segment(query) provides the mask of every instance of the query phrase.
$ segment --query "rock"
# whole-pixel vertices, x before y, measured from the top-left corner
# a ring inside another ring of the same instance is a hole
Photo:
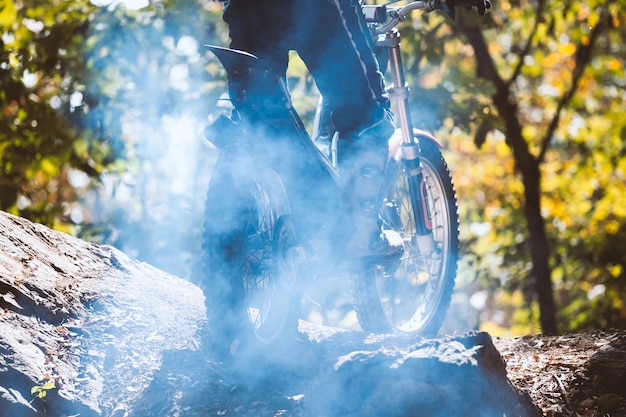
[[[301,337],[267,349],[257,348],[241,352],[227,362],[218,364],[198,352],[180,355],[176,352],[166,361],[141,400],[134,404],[131,415],[183,415],[189,417],[214,415],[237,416],[294,416],[313,417],[382,416],[386,417],[415,416],[538,417],[543,415],[526,394],[519,391],[507,379],[504,363],[487,333],[475,333],[451,338],[433,339],[409,339],[392,335],[366,335],[360,332],[331,329],[305,322],[300,322]]]
[[[140,396],[161,364],[165,351],[197,348],[196,332],[204,319],[204,297],[199,289],[187,282],[129,258],[114,248],[94,245],[5,213],[0,212],[0,415],[9,417],[39,415],[45,412],[49,415],[78,415],[85,416],[118,415]],[[45,387],[46,382],[53,382],[56,388],[38,390],[46,396],[30,395],[33,387]]]
[[[503,416],[532,417],[542,415],[527,395],[517,390],[507,379],[505,364],[486,332],[439,339],[413,339],[390,335],[369,335],[300,322],[300,333],[274,346],[242,346],[234,357],[218,358],[206,334],[202,346],[196,336],[205,319],[203,292],[192,284],[131,259],[112,247],[91,244],[4,213],[0,213],[0,410],[0,417],[43,416],[212,416],[342,416]]]
[[[451,338],[414,340],[407,344],[406,340],[391,336],[380,338],[374,343],[370,342],[338,358],[334,365],[335,373],[327,383],[321,384],[322,391],[314,394],[311,401],[318,409],[313,415],[359,416],[363,415],[384,416],[542,416],[540,410],[534,406],[528,397],[515,389],[507,379],[505,365],[487,333],[473,333]],[[320,401],[331,393],[336,401]],[[332,413],[327,408],[331,404],[334,409],[339,405],[340,411]]]

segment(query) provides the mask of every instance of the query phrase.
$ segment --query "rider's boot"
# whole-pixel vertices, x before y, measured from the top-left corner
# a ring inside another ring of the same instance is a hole
[[[247,129],[253,127],[258,134],[264,129],[273,129],[272,134],[285,129],[285,125],[292,128],[293,124],[289,111],[291,107],[290,99],[285,81],[259,66],[259,62],[255,61],[247,64],[255,66],[241,68],[237,67],[230,69],[228,74],[230,98],[236,109],[230,117],[220,116],[206,128],[204,133],[207,140],[220,149],[224,149],[235,141],[244,137]]]
[[[395,129],[392,123],[385,118],[340,141],[339,164],[341,181],[351,214],[353,228],[345,249],[345,255],[351,262],[364,263],[377,263],[391,261],[401,258],[403,251],[403,244],[401,236],[395,231],[382,229],[382,222],[379,216],[379,197],[384,177],[384,171],[388,154],[388,145],[387,140],[393,133]]]

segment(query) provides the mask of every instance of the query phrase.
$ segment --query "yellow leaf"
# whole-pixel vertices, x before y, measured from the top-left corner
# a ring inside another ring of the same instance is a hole
[[[622,67],[621,61],[616,58],[610,58],[607,63],[607,67],[609,70],[616,71],[617,71],[623,68]]]
[[[17,10],[12,0],[5,0],[4,6],[0,6],[0,26],[7,27],[13,24],[17,19]]]
[[[576,50],[576,48],[573,43],[568,43],[563,45],[562,45],[560,49],[562,54],[570,55],[574,54]]]
[[[49,157],[50,158],[46,158],[42,159],[41,164],[41,168],[47,175],[51,176],[55,176],[59,174],[59,170],[57,166],[56,161]]]
[[[597,13],[593,13],[589,16],[588,23],[590,27],[596,26],[598,23],[600,18],[599,13],[595,12]]]

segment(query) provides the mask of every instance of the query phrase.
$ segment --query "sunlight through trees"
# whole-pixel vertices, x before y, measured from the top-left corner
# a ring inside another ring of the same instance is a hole
[[[444,144],[460,200],[463,253],[455,300],[446,329],[463,331],[475,327],[503,335],[576,330],[601,327],[626,328],[626,153],[626,49],[626,3],[595,0],[586,3],[548,0],[497,0],[484,18],[460,9],[455,23],[442,13],[414,14],[402,31],[415,126],[433,131]],[[205,123],[224,109],[225,77],[218,63],[203,51],[202,44],[228,45],[219,2],[171,0],[131,3],[81,0],[7,0],[0,4],[0,119],[0,208],[93,241],[112,244],[139,258],[192,281],[199,259],[201,217],[206,186],[217,151],[202,139]],[[314,108],[315,86],[302,63],[296,60],[288,72],[296,107],[309,115]],[[547,299],[554,300],[555,315],[544,305]]]

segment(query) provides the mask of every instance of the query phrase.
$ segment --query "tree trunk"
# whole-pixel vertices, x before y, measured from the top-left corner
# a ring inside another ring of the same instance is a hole
[[[540,322],[543,333],[550,334],[557,334],[556,312],[553,297],[553,290],[551,278],[551,268],[549,264],[550,251],[545,230],[545,222],[541,214],[541,174],[538,160],[530,153],[527,143],[521,133],[522,128],[517,117],[515,105],[508,101],[508,91],[499,90],[493,98],[501,118],[505,121],[507,142],[513,152],[516,167],[521,174],[524,188],[524,214],[526,219],[529,236],[528,243],[532,264],[532,271],[540,312]]]
[[[493,99],[493,103],[505,125],[506,140],[513,153],[516,166],[521,175],[524,188],[524,213],[529,234],[528,244],[532,262],[532,270],[540,311],[540,320],[542,331],[547,334],[557,334],[556,313],[554,302],[549,261],[550,252],[545,231],[545,223],[541,213],[541,177],[538,159],[531,154],[527,143],[522,135],[522,127],[517,115],[517,106],[510,98],[510,83],[505,83],[498,73],[481,31],[460,15],[458,21],[458,27],[468,39],[474,50],[477,62],[477,72],[479,76],[492,82],[496,90]]]

